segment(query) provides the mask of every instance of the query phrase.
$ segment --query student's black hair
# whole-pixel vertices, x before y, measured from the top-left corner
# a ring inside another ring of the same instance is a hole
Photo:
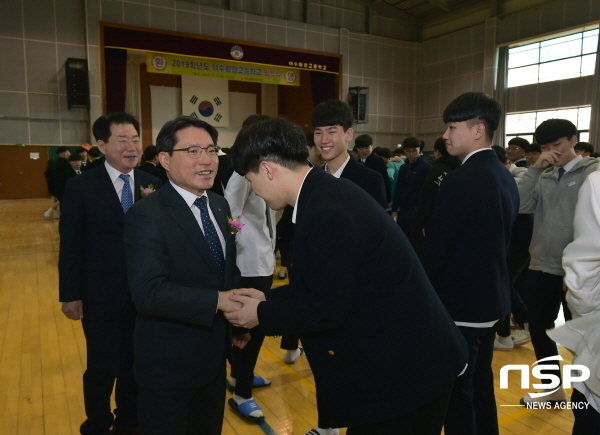
[[[373,139],[370,135],[366,134],[365,134],[358,136],[355,140],[355,146],[358,148],[365,148],[371,146],[373,143]]]
[[[65,146],[61,146],[56,149],[57,155],[59,155],[67,151],[69,151],[69,148]]]
[[[405,154],[403,147],[399,146],[401,147],[398,147],[392,152],[393,156],[404,156]]]
[[[83,161],[83,157],[78,153],[74,153],[70,155],[68,159],[69,162],[74,161]]]
[[[230,153],[230,148],[228,147],[221,147],[220,150],[222,152],[225,154],[229,155]]]
[[[97,158],[101,157],[102,154],[97,146],[95,146],[89,149],[91,150],[88,151],[88,155],[93,156],[91,157]]]
[[[330,126],[341,126],[345,133],[353,124],[354,120],[351,107],[346,103],[342,101],[334,99],[330,99],[321,103],[314,108],[312,114],[312,128]]]
[[[435,140],[434,146],[434,150],[436,150],[442,154],[442,156],[448,156],[449,154],[445,145],[445,140],[442,136]]]
[[[487,94],[480,92],[469,92],[461,95],[452,101],[446,108],[443,114],[443,119],[444,123],[459,122],[467,122],[468,127],[481,123],[486,127],[486,137],[491,142],[495,131],[498,127],[502,112],[500,104]]]
[[[390,149],[385,147],[376,147],[372,152],[386,159],[390,159],[392,157],[392,153]]]
[[[538,144],[543,145],[554,142],[561,138],[566,137],[569,141],[577,132],[577,128],[571,121],[564,119],[560,119],[552,118],[554,119],[549,119],[541,123],[535,130],[535,139]]]
[[[135,130],[139,135],[140,129],[139,122],[130,114],[123,112],[114,112],[100,117],[95,121],[92,127],[92,131],[94,136],[97,141],[100,140],[104,142],[108,142],[111,135],[110,129],[112,125],[130,124],[134,126]]]
[[[491,148],[496,154],[499,160],[503,165],[507,164],[508,160],[507,154],[505,148],[499,145],[493,145]]]
[[[418,148],[420,151],[422,142],[421,140],[415,137],[407,137],[402,143],[402,149],[413,149]]]
[[[540,153],[542,152],[541,147],[538,143],[534,142],[535,143],[531,143],[526,149],[526,153],[531,153],[533,152]]]
[[[275,117],[260,120],[244,128],[239,132],[231,149],[232,164],[234,171],[243,176],[250,172],[254,173],[258,172],[260,163],[264,161],[269,161],[289,169],[295,170],[302,166],[307,165],[308,153],[305,134],[298,125],[282,117]]]
[[[521,137],[515,137],[511,139],[510,139],[508,143],[509,146],[512,145],[521,147],[525,151],[530,144],[528,140]]]
[[[243,128],[253,123],[262,120],[267,119],[270,117],[268,115],[254,114],[249,116],[244,120],[242,124],[242,128]]]
[[[156,141],[157,153],[166,152],[171,156],[174,148],[177,143],[177,132],[186,128],[193,127],[203,129],[208,133],[211,138],[214,145],[217,145],[218,136],[218,132],[215,127],[212,126],[206,122],[189,116],[179,116],[173,120],[169,121],[163,126],[158,135]]]
[[[87,154],[88,150],[82,146],[80,146],[76,148],[75,153],[76,153],[80,154],[78,153],[86,152]]]
[[[591,144],[587,142],[578,142],[574,147],[575,152],[576,151],[581,151],[588,152],[590,155],[594,153],[594,146]]]
[[[311,148],[315,146],[314,139],[314,132],[312,131],[310,131],[305,134],[305,135],[307,146]]]
[[[143,154],[144,161],[150,161],[154,159],[158,154],[157,148],[156,145],[150,145],[144,149]]]

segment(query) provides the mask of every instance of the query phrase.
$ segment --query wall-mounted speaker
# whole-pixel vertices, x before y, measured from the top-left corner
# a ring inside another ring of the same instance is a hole
[[[367,113],[368,87],[349,87],[349,104],[352,109],[354,117],[354,122],[358,124],[369,122],[367,120]]]
[[[68,58],[65,64],[67,88],[68,109],[75,108],[90,108],[89,77],[87,59],[82,59]]]

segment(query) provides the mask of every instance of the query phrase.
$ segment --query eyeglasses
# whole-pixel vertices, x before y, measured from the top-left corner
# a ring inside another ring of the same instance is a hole
[[[198,159],[201,155],[204,150],[209,158],[213,158],[217,157],[220,147],[213,145],[204,148],[196,145],[193,145],[186,148],[171,150],[174,152],[179,151],[183,151],[187,152],[190,158],[194,159]]]

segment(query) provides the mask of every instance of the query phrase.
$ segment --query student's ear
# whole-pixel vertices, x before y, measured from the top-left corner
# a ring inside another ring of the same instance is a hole
[[[261,170],[269,180],[270,181],[272,181],[274,177],[274,171],[275,169],[270,162],[264,161],[263,160],[260,164],[260,168]]]
[[[346,142],[348,142],[352,140],[353,138],[354,131],[351,127],[347,129],[345,133]]]
[[[570,147],[572,147],[572,148],[579,142],[577,136],[575,135],[573,135],[570,141]]]
[[[484,124],[480,123],[475,126],[475,139],[478,140],[485,136],[485,129],[486,129]]]

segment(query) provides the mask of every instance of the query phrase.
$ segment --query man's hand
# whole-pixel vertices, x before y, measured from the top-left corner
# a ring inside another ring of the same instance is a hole
[[[228,312],[235,311],[241,308],[242,304],[229,298],[234,295],[233,290],[230,290],[225,292],[219,292],[218,306],[218,310],[220,310],[224,312]]]
[[[230,296],[231,301],[234,301],[243,305],[241,309],[231,312],[226,312],[225,317],[235,326],[243,327],[249,329],[253,328],[259,324],[257,313],[257,305],[262,302],[256,299],[245,296],[237,295]]]
[[[241,295],[256,299],[260,301],[265,301],[266,299],[264,293],[256,289],[252,288],[243,288],[239,289],[236,289],[232,291],[236,295]]]
[[[68,302],[63,302],[61,310],[65,315],[68,318],[72,320],[79,320],[83,318],[83,305],[81,299],[76,301]]]
[[[542,152],[539,157],[537,161],[534,163],[533,167],[540,169],[544,169],[551,165],[555,165],[559,160],[560,155],[561,157],[561,152],[554,150],[549,150],[551,151]]]
[[[243,333],[245,334],[234,335],[231,343],[241,349],[243,349],[246,345],[251,339],[251,335],[248,333]]]

